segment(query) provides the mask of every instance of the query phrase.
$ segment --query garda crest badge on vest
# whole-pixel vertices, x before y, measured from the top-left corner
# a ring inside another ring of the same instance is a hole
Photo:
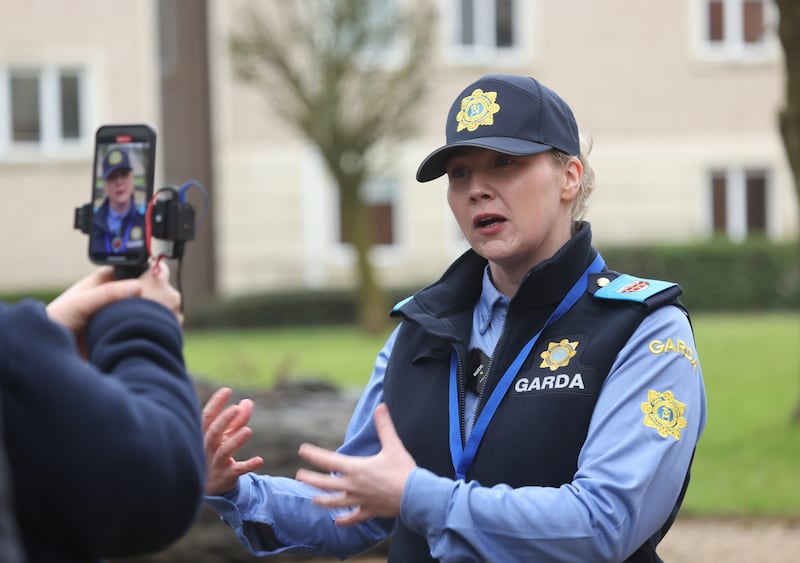
[[[593,395],[595,388],[594,367],[581,364],[578,349],[583,339],[582,336],[571,335],[567,337],[560,337],[548,342],[546,348],[541,347],[536,351],[536,355],[531,355],[530,369],[525,370],[516,378],[510,391],[512,396],[532,396],[547,393],[563,393],[587,395]],[[540,364],[536,356],[542,360]]]
[[[562,339],[559,343],[551,342],[548,345],[548,349],[539,355],[543,360],[539,367],[544,368],[549,368],[552,372],[562,367],[566,367],[569,363],[570,359],[576,355],[576,349],[579,343],[577,341],[571,342],[567,339]]]
[[[645,414],[643,422],[644,426],[655,428],[662,437],[672,436],[674,439],[679,440],[681,430],[686,427],[686,420],[683,416],[685,409],[685,404],[675,399],[671,391],[660,393],[654,390],[648,390],[648,401],[641,404],[641,409]]]

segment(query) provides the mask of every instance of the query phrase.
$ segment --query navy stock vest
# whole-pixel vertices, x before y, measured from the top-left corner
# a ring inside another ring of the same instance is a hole
[[[563,317],[545,329],[503,398],[488,427],[466,477],[488,487],[503,483],[513,487],[532,486],[556,487],[572,481],[600,389],[618,353],[641,322],[655,307],[676,303],[681,290],[677,286],[642,303],[594,298],[600,276],[613,280],[618,274],[606,271],[589,277],[589,288]],[[450,356],[454,350],[458,355],[462,372],[470,337],[473,308],[479,298],[485,261],[470,250],[452,265],[439,281],[424,289],[392,312],[403,320],[384,378],[384,397],[399,436],[417,464],[443,477],[456,477],[450,454],[448,397]],[[529,273],[510,305],[503,335],[498,343],[481,401],[485,401],[520,350],[541,328],[552,311],[596,255],[587,223],[553,258],[537,266]],[[425,538],[407,529],[398,518],[389,549],[389,561],[399,563],[433,561]],[[630,562],[660,562],[654,549],[676,516],[688,482],[688,473],[679,500],[662,528],[626,560]],[[564,341],[578,344],[569,362],[549,361],[548,349]],[[461,413],[464,407],[464,383],[462,377],[458,387]]]

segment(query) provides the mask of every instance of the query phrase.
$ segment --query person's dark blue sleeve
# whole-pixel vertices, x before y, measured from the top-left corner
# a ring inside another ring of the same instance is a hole
[[[4,563],[23,563],[24,558],[13,506],[14,502],[11,485],[12,480],[6,457],[5,444],[0,439],[0,560]],[[0,430],[2,430],[2,412],[0,412]]]
[[[142,299],[128,299],[103,308],[89,323],[87,336],[90,364],[78,357],[72,335],[48,319],[43,305],[29,302],[0,311],[0,374],[2,381],[6,439],[23,535],[38,534],[38,542],[65,543],[90,557],[116,557],[156,551],[178,539],[192,524],[202,501],[205,470],[199,402],[182,357],[182,333],[172,313],[157,303]]]

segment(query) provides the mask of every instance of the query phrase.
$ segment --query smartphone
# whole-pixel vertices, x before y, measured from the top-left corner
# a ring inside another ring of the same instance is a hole
[[[118,266],[146,265],[147,259],[145,216],[147,207],[153,193],[156,143],[156,130],[148,124],[107,124],[96,130],[93,169],[90,199],[91,203],[89,247],[89,259],[96,264],[109,264]]]

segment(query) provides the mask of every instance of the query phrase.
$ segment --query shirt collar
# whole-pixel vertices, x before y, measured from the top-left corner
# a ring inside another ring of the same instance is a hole
[[[120,220],[128,214],[128,212],[121,214],[116,213],[110,205],[109,204],[108,213],[109,218],[114,219]]]
[[[485,334],[492,323],[495,312],[502,314],[503,320],[510,301],[508,297],[499,292],[493,284],[489,272],[489,266],[487,265],[484,270],[482,280],[482,289],[476,312],[477,327],[481,334]],[[499,326],[503,326],[501,321]]]

